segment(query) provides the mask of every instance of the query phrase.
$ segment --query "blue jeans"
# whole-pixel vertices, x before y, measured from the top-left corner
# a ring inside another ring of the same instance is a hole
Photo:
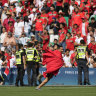
[[[42,32],[43,31],[35,31],[35,36],[36,40],[40,41],[41,43],[42,40],[38,35],[39,32],[41,36]]]
[[[59,44],[59,45],[63,47],[64,52],[65,52],[66,46],[66,42],[64,40],[63,42]]]

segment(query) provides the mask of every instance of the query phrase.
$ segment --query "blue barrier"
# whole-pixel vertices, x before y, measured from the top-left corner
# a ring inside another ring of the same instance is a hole
[[[78,72],[77,68],[61,68],[57,76],[55,78],[55,76],[45,85],[77,85],[78,83]],[[11,68],[10,70],[10,74],[6,77],[8,78],[4,77],[5,79],[5,85],[14,85],[15,83],[17,73],[17,69],[15,68]],[[96,85],[96,69],[94,68],[90,68],[89,71],[89,77],[91,85]],[[27,77],[27,71],[25,71],[24,82],[24,84],[28,84]],[[43,68],[40,68],[40,73],[43,74],[43,72],[47,69]],[[44,80],[44,78],[41,79]],[[3,71],[5,70],[4,68]]]

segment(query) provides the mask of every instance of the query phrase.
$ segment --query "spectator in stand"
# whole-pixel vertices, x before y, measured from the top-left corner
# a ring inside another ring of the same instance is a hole
[[[75,43],[73,43],[77,46],[81,45],[80,44],[80,41],[83,40],[83,37],[81,37],[81,32],[79,31],[76,36]]]
[[[92,50],[95,55],[96,53],[96,45],[95,38],[93,37],[91,37],[91,41],[88,46],[89,50]]]
[[[69,5],[70,14],[71,16],[74,9],[75,0],[72,0],[70,6]]]
[[[76,35],[78,32],[80,30],[78,25],[76,24],[74,24],[72,30],[72,35],[73,37],[76,36]]]
[[[19,39],[19,43],[23,45],[23,46],[26,45],[29,38],[27,37],[25,33],[22,33],[21,37]]]
[[[91,18],[91,23],[89,23],[89,26],[92,26],[92,28],[96,28],[96,22],[94,17]]]
[[[42,8],[44,8],[46,13],[48,13],[50,11],[50,7],[47,6],[47,1],[46,1],[45,1]],[[49,3],[50,0],[48,0]]]
[[[6,12],[8,11],[8,5],[9,4],[5,3],[3,9],[1,16],[1,23],[3,27],[3,23],[6,18],[7,18]]]
[[[3,47],[4,40],[7,36],[6,28],[4,27],[2,27],[2,32],[0,36],[0,48]]]
[[[71,50],[67,49],[65,51],[65,56],[63,58],[64,62],[64,66],[67,67],[72,67],[72,64],[70,62],[70,54],[69,56],[70,51]]]
[[[36,41],[35,35],[32,34],[30,39],[27,40],[27,43],[31,43],[35,46],[37,43],[37,39]]]
[[[50,36],[50,42],[53,42],[55,40],[53,39],[58,39],[58,35],[59,27],[59,22],[55,20],[57,19],[54,17],[53,16],[52,21],[50,25],[50,29],[54,30],[53,31],[52,35],[51,33]]]
[[[88,35],[87,36],[87,46],[91,41],[91,37],[96,37],[94,35],[94,31],[89,31]]]
[[[14,26],[13,25],[13,21],[9,21],[8,24],[8,26],[6,30],[8,32],[12,32],[13,33]]]
[[[49,37],[48,30],[44,29],[46,30],[44,30],[42,35],[39,34],[41,33],[38,34],[43,41],[43,49],[41,50],[45,51],[47,49],[49,42]]]
[[[65,23],[67,27],[66,21],[63,15],[65,14],[61,11],[63,10],[60,10],[58,13],[58,22],[61,23]]]
[[[28,16],[25,16],[24,19],[24,32],[28,38],[29,37],[30,37],[31,26],[30,25],[29,21]]]
[[[17,38],[19,38],[24,31],[24,22],[22,22],[20,21],[20,17],[18,17],[17,16],[16,21],[14,25],[14,36]]]
[[[22,4],[22,1],[20,1],[19,3],[18,1],[18,6],[16,8],[16,14],[18,17],[19,11],[20,13],[23,7]]]
[[[55,11],[55,7],[52,5],[50,8],[50,12],[48,13],[48,17],[49,21],[48,19],[48,25],[50,25],[52,21],[53,16],[54,17],[57,18],[58,16],[57,17],[57,12]]]
[[[86,22],[86,18],[84,17],[82,17],[82,24],[81,22],[79,29],[80,27],[80,31],[83,36],[87,36],[88,32],[87,27],[88,29],[88,24],[90,23]]]
[[[47,9],[43,8],[41,10],[41,17],[44,21],[45,27],[47,27],[48,18],[48,14],[46,14],[46,10]]]
[[[9,11],[10,13],[15,12],[16,12],[16,8],[14,3],[13,2],[10,6],[10,10]],[[11,15],[12,15],[12,14],[11,13]]]
[[[76,56],[75,54],[77,49],[76,50],[77,46],[75,46],[74,53],[71,54],[70,58],[70,62],[72,65],[72,67],[77,67]]]
[[[79,26],[82,22],[81,15],[79,11],[79,8],[77,6],[74,10],[74,12],[72,16],[72,25],[77,24]]]
[[[75,38],[74,39],[71,35],[71,33],[67,32],[67,36],[68,38],[66,40],[66,49],[70,50],[70,55],[74,52],[74,48]]]
[[[63,47],[64,53],[65,51],[66,45],[65,41],[67,32],[64,27],[65,27],[65,24],[64,23],[60,23],[59,38],[59,42],[58,40],[59,45]]]
[[[69,17],[69,11],[70,13],[69,8],[69,4],[68,3],[64,3],[63,12],[64,12],[64,16]]]
[[[56,11],[59,12],[59,10],[62,10],[63,0],[57,0],[56,5]]]
[[[9,21],[13,21],[13,27],[15,22],[16,21],[12,18],[11,17],[11,13],[7,11],[6,16],[7,14],[7,18],[4,20],[3,25],[7,30],[8,24]]]
[[[15,38],[13,37],[11,32],[8,32],[8,34],[6,38],[4,39],[3,46],[9,49],[10,50],[12,50],[10,49],[14,47],[15,49],[16,43]]]
[[[83,1],[80,5],[80,7],[81,11],[88,10],[88,12],[89,14],[90,2],[87,2],[90,0],[83,0]]]
[[[41,39],[38,35],[39,32],[40,34],[41,35],[45,26],[44,23],[44,21],[41,17],[41,13],[38,13],[37,16],[35,26],[35,34],[36,40],[40,41],[41,43]]]

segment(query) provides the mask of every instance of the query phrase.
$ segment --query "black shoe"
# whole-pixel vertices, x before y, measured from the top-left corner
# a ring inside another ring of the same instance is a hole
[[[20,87],[19,86],[16,82],[15,85],[16,87]]]

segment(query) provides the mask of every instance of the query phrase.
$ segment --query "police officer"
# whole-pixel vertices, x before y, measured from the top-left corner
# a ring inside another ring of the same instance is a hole
[[[80,42],[80,46],[77,47],[76,57],[78,66],[78,84],[81,85],[82,85],[82,70],[84,73],[84,85],[89,84],[87,85],[91,84],[89,82],[89,72],[88,68],[89,70],[88,66],[89,62],[88,55],[88,49],[86,45],[85,44],[84,40],[81,40]]]
[[[36,77],[36,66],[35,59],[36,61],[35,57],[37,56],[36,50],[37,49],[33,48],[33,43],[28,43],[28,48],[26,50],[26,54],[27,68],[28,81],[28,85],[31,86],[36,86],[37,85],[36,82],[37,84],[36,80],[37,82]],[[31,78],[31,69],[33,71],[32,76]]]
[[[22,43],[21,45],[20,43],[17,47],[16,45],[17,49],[16,54],[16,58],[17,72],[17,76],[15,85],[18,86],[19,80],[20,82],[20,86],[21,86],[25,85],[23,83],[24,69],[26,68],[26,62],[25,53],[23,47]],[[19,49],[20,47],[20,51]],[[18,46],[19,46],[19,47],[18,48]]]
[[[42,82],[41,80],[42,76],[39,72],[40,63],[39,63],[41,60],[41,56],[40,51],[41,51],[39,47],[35,48],[38,50],[36,50],[37,54],[36,61],[35,60],[36,66],[37,79],[40,85]]]

